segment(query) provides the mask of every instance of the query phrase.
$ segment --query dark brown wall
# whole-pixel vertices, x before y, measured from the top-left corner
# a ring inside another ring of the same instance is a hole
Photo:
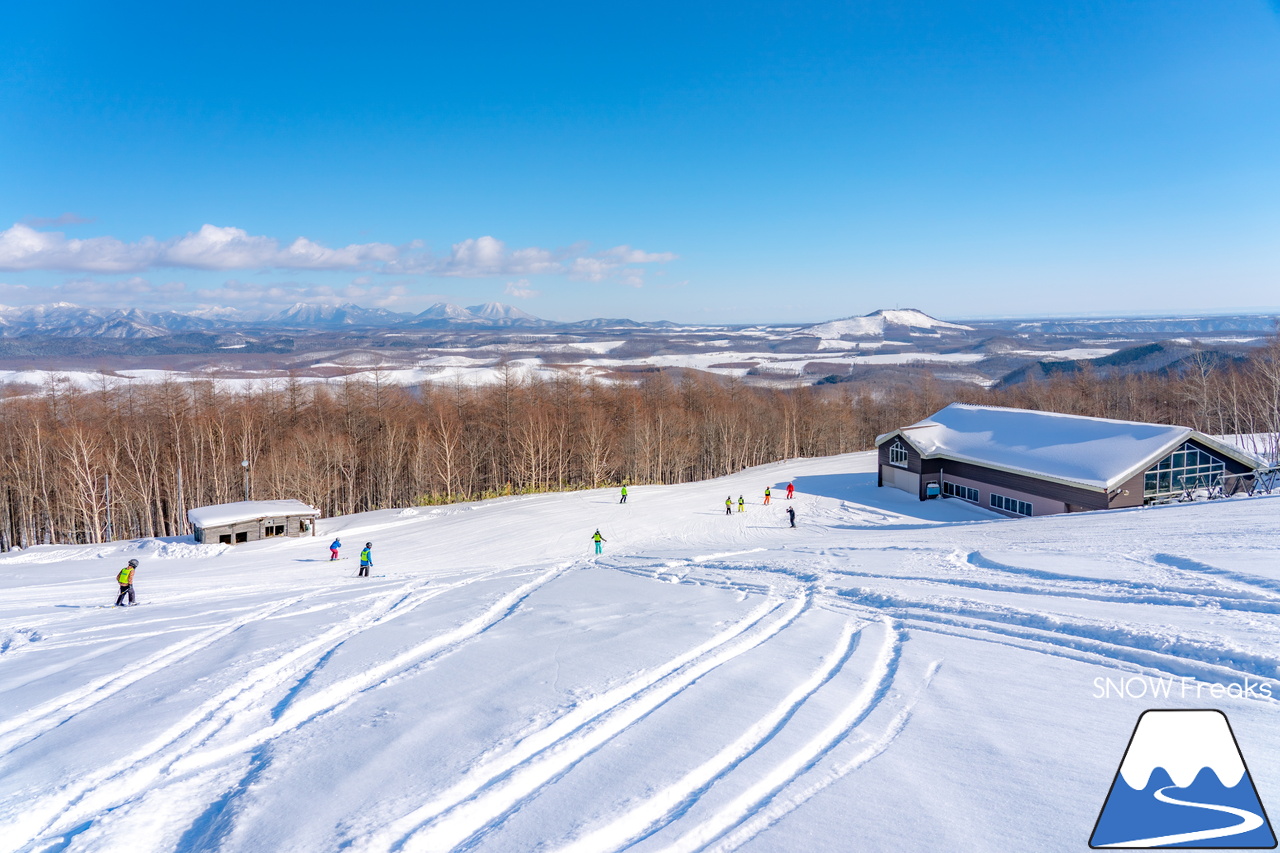
[[[1107,509],[1106,495],[1100,490],[1095,491],[1044,480],[1034,477],[1001,471],[970,463],[951,460],[926,460],[926,464],[935,463],[942,470],[944,480],[947,473],[991,485],[1039,495],[1083,509]]]
[[[922,459],[916,449],[908,442],[895,437],[880,445],[878,449],[879,464],[883,466],[890,466],[889,455],[889,447],[899,440],[906,447],[908,454],[907,467],[903,469],[916,473],[921,473]],[[897,468],[902,466],[891,466]]]
[[[1110,497],[1107,508],[1121,508],[1142,506],[1144,502],[1145,477],[1146,469],[1144,469],[1120,485]],[[1128,489],[1128,495],[1123,493]],[[1159,463],[1158,459],[1152,464]]]

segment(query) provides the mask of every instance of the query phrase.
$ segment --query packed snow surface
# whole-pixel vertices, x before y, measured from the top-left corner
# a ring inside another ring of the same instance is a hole
[[[1280,648],[1280,496],[1010,520],[957,500],[919,502],[899,490],[876,488],[874,453],[779,463],[692,485],[631,487],[626,505],[609,489],[321,519],[317,536],[197,549],[189,539],[35,547],[0,557],[0,849],[27,851],[491,851],[1064,851],[1084,849],[1139,715],[1149,707],[1224,710],[1265,803],[1280,804]],[[374,546],[373,578],[357,579],[354,559],[327,560],[333,535]],[[116,569],[137,555],[139,608],[113,608]],[[597,526],[607,541],[597,558],[589,541]]]

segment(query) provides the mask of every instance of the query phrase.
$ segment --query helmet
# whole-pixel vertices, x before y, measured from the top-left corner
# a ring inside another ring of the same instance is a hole
[[[367,548],[372,547],[372,543],[367,541],[365,547]]]
[[[140,564],[137,559],[130,559],[127,564],[132,567],[136,567]]]

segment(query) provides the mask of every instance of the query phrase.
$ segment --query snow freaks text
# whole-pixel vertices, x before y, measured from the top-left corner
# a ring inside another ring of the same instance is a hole
[[[1188,676],[1174,677],[1132,676],[1128,677],[1098,677],[1093,679],[1094,690],[1093,699],[1165,699],[1170,698],[1221,699],[1225,698],[1248,699],[1268,699],[1277,694],[1272,683],[1256,681],[1246,676],[1242,682],[1220,683],[1202,682]]]

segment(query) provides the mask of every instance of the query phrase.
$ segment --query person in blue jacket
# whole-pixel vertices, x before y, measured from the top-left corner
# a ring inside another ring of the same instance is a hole
[[[339,558],[339,550],[341,546],[340,539],[336,537],[329,547],[331,552],[331,561],[338,560]]]
[[[371,550],[372,546],[372,542],[367,542],[360,555],[360,567],[358,576],[363,577],[368,577],[372,562]]]

